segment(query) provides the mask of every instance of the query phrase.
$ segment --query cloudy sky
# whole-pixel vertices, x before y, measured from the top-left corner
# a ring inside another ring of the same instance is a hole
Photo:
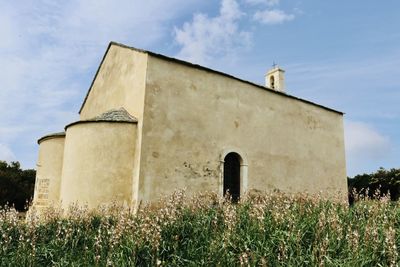
[[[6,0],[0,2],[0,160],[19,160],[24,168],[35,168],[38,149],[36,140],[45,134],[62,130],[67,123],[78,119],[78,110],[109,42],[115,41],[207,66],[263,85],[264,74],[274,61],[286,70],[286,84],[288,93],[345,112],[346,159],[348,175],[374,171],[381,166],[387,168],[400,167],[400,2],[396,0],[375,1],[369,0],[348,1],[292,0],[171,0],[167,1],[157,0],[73,0],[69,1],[31,0],[12,1]]]

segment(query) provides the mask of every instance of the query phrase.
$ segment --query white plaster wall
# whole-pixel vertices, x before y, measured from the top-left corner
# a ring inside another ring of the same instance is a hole
[[[142,135],[142,130],[144,103],[145,85],[147,66],[147,54],[142,52],[121,46],[117,44],[111,44],[109,49],[94,81],[93,85],[80,113],[81,120],[90,119],[112,109],[118,109],[121,107],[125,108],[130,114],[138,119],[136,141],[134,146],[135,150],[134,166],[138,166],[133,169],[132,194],[133,203],[137,200],[137,195],[140,166]]]
[[[134,163],[137,125],[133,123],[88,122],[72,125],[67,128],[62,176],[61,192],[60,196],[63,208],[67,208],[72,203],[77,203],[81,205],[87,204],[91,208],[95,208],[102,204],[106,204],[115,201],[120,204],[126,204],[131,205],[133,200],[132,197],[133,171],[136,166]]]
[[[55,136],[46,138],[40,141],[39,146],[39,152],[37,164],[37,169],[33,204],[35,208],[39,209],[48,207],[55,204],[59,204],[59,199],[61,179],[61,175],[63,163],[63,159],[65,136]]]
[[[323,190],[328,196],[340,191],[343,197],[347,194],[342,115],[338,113],[266,90],[219,74],[158,58],[149,55],[148,63],[145,102],[139,193],[142,200],[151,201],[163,194],[167,194],[184,187],[191,193],[208,190],[218,192],[220,185],[221,167],[220,156],[226,149],[237,148],[245,153],[248,161],[248,174],[247,188],[261,191],[277,189],[289,192],[305,192],[316,193]]]

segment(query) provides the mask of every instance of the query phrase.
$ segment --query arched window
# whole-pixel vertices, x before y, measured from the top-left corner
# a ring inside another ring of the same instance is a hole
[[[231,197],[233,202],[237,202],[239,200],[240,196],[240,172],[241,160],[240,156],[236,153],[235,152],[231,152],[225,156],[224,161],[223,187],[223,192],[225,197],[228,193]]]
[[[271,89],[275,89],[275,81],[274,76],[271,76],[270,79],[270,87]]]
[[[237,202],[243,194],[247,191],[248,183],[248,163],[246,154],[238,148],[232,147],[222,150],[220,156],[220,167],[219,186],[219,190],[220,196],[226,196],[227,192],[231,196],[233,201]]]

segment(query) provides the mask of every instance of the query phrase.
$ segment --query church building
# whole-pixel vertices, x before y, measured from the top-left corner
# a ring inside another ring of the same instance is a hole
[[[107,50],[79,111],[80,119],[65,126],[65,131],[47,135],[39,139],[39,153],[33,205],[38,209],[61,203],[64,208],[73,203],[88,205],[90,209],[113,201],[134,206],[141,202],[150,202],[184,187],[188,195],[208,191],[216,192],[222,196],[229,192],[235,201],[248,191],[266,192],[271,191],[321,193],[329,196],[340,194],[345,198],[347,194],[343,122],[343,113],[285,93],[284,71],[276,66],[265,75],[267,85],[263,86],[214,70],[177,59],[111,42]]]

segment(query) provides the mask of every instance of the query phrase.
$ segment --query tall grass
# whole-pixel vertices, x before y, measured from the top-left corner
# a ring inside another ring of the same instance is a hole
[[[363,198],[350,208],[347,203],[325,200],[315,196],[299,195],[288,195],[280,193],[245,197],[237,204],[233,204],[212,194],[199,195],[191,198],[185,196],[182,190],[155,205],[142,207],[134,214],[129,208],[116,206],[104,207],[99,211],[93,212],[81,207],[72,207],[68,216],[61,216],[62,211],[54,209],[46,212],[40,220],[32,216],[25,221],[19,220],[14,210],[7,208],[0,209],[0,266],[199,266],[398,266],[399,262],[400,232],[400,202],[391,202],[385,197],[375,201]]]

